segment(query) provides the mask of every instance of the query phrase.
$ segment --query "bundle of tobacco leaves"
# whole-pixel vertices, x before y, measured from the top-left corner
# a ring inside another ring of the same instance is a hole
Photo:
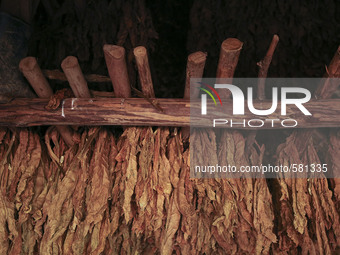
[[[274,222],[274,215],[271,195],[265,179],[239,178],[227,178],[225,175],[222,179],[199,179],[195,181],[199,197],[202,202],[201,209],[204,222],[207,229],[203,232],[211,244],[207,247],[199,251],[208,253],[212,249],[217,251],[222,254],[268,254],[271,244],[276,242],[276,237],[273,232]],[[250,148],[250,157],[246,156],[245,138],[239,131],[221,132],[220,142],[216,144],[215,134],[212,130],[208,130],[194,132],[191,137],[191,143],[199,143],[191,146],[196,149],[193,159],[197,165],[200,158],[207,157],[211,160],[212,165],[218,161],[220,165],[234,165],[238,167],[248,165],[260,165],[262,162],[264,147],[257,151],[254,146]],[[198,148],[201,148],[202,153],[197,153]]]
[[[334,188],[334,196],[331,188],[323,173],[318,173],[317,176],[307,176],[295,176],[297,173],[289,173],[279,177],[278,182],[281,190],[280,195],[278,221],[278,242],[274,249],[276,251],[284,251],[290,254],[297,254],[300,249],[303,254],[331,254],[340,244],[340,237],[339,212],[336,208],[336,204],[338,203],[337,190]],[[302,163],[303,165],[320,164],[320,160],[313,144],[313,137],[309,136],[301,145],[301,137],[304,131],[294,131],[287,139],[285,143],[280,145],[277,151],[278,159],[278,163],[283,165],[296,164]],[[336,133],[332,132],[331,137],[330,156],[333,163],[333,171],[337,170],[335,151],[339,152],[337,145]],[[336,179],[333,180],[337,183]]]
[[[120,135],[109,129],[96,127],[82,130],[80,143],[68,148],[54,127],[49,127],[43,140],[35,129],[0,129],[0,254],[190,254],[269,254],[273,252],[282,254],[297,253],[299,249],[303,251],[311,251],[315,254],[329,254],[336,249],[339,238],[339,216],[335,206],[339,201],[337,191],[333,196],[326,179],[279,179],[281,198],[274,205],[266,180],[245,178],[231,179],[190,179],[190,151],[183,146],[180,133],[169,128],[129,127]],[[245,154],[245,139],[239,131],[225,132],[224,143],[218,142],[215,132],[195,130],[190,140],[202,149],[198,156],[208,156],[215,160],[222,158],[223,162],[237,165],[246,164],[257,165],[262,163],[264,147],[251,146],[249,154]],[[280,162],[296,161],[317,162],[318,158],[313,146],[308,142],[307,151],[297,158],[294,153],[294,135],[278,150]],[[336,165],[338,146],[338,133],[334,131],[331,135],[330,160]],[[218,146],[225,146],[218,156],[217,151]]]
[[[340,156],[339,158],[340,152],[340,134],[339,130],[332,130],[330,134],[329,143],[329,154],[328,158],[329,164],[330,165],[334,175],[334,173],[339,173],[340,171]],[[339,176],[335,175],[334,177],[336,177],[333,179],[332,178],[334,194],[337,210],[340,211],[340,202],[339,204],[340,198],[340,178],[336,178],[337,177]]]

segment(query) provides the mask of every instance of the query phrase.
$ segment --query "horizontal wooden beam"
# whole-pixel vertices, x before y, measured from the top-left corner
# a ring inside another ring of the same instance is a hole
[[[322,100],[312,100],[304,105],[312,114],[312,116],[305,116],[295,106],[287,105],[287,116],[280,116],[280,107],[278,107],[276,112],[269,116],[257,116],[246,111],[245,115],[232,115],[231,111],[221,114],[214,110],[218,107],[208,103],[208,112],[209,120],[201,118],[201,106],[200,101],[192,102],[186,99],[156,99],[150,102],[142,98],[130,98],[126,99],[116,98],[95,98],[91,99],[73,98],[62,100],[60,107],[54,111],[45,110],[45,107],[48,103],[48,99],[15,99],[9,103],[5,104],[0,104],[0,126],[15,126],[20,127],[46,125],[82,125],[86,126],[103,125],[144,126],[190,126],[190,107],[193,114],[191,120],[195,122],[198,126],[212,126],[211,119],[216,118],[232,119],[233,123],[258,119],[262,120],[271,119],[295,119],[298,123],[297,128],[340,127],[340,99]],[[271,106],[271,102],[265,101],[255,101],[253,106],[257,109],[269,109]],[[223,103],[225,109],[232,109],[232,100],[225,100]],[[261,128],[272,128],[271,123],[267,123]],[[233,128],[244,128],[240,125],[234,125]],[[275,125],[274,128],[284,128],[280,125]],[[231,128],[228,124],[220,127]],[[255,128],[244,127],[247,129],[253,129]],[[254,126],[256,121],[252,121]]]

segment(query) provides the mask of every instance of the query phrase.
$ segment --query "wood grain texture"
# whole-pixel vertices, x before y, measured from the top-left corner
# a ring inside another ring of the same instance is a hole
[[[63,81],[67,81],[67,79],[64,73],[59,70],[42,70],[43,73],[47,79],[52,80]],[[111,82],[111,79],[108,77],[103,75],[93,74],[85,74],[84,76],[86,81],[89,82],[94,83],[102,83]],[[101,84],[97,84],[99,85]]]
[[[185,85],[184,98],[186,99],[190,99],[190,79],[193,78],[202,78],[203,76],[204,69],[207,56],[207,54],[200,51],[192,53],[188,57],[186,71],[186,81]],[[195,90],[196,94],[192,96],[194,97],[194,98],[199,96],[199,90]]]
[[[103,48],[106,63],[108,70],[109,75],[111,79],[113,85],[115,96],[125,98],[131,97],[131,93],[130,82],[128,78],[128,74],[127,69],[125,57],[125,49],[122,47],[116,45],[112,45],[106,44]]]
[[[73,56],[68,56],[62,61],[61,66],[63,70],[71,88],[75,96],[81,98],[89,98],[91,97],[90,92],[88,88],[87,83],[79,65],[77,58]]]
[[[324,84],[320,84],[315,92],[314,97],[317,98],[321,98],[323,99],[330,98],[338,88],[339,84],[337,83],[332,82],[332,79],[327,79]],[[339,78],[340,76],[340,45],[337,50],[328,67],[326,67],[326,73],[323,77],[330,78]]]
[[[147,97],[150,98],[155,98],[155,95],[152,80],[148,57],[146,48],[142,46],[139,46],[135,48],[133,52],[135,57],[138,70],[139,77],[142,89],[143,94]]]
[[[263,100],[266,98],[265,95],[265,79],[260,79],[263,78],[267,78],[268,70],[271,63],[274,52],[279,41],[279,37],[275,34],[272,39],[271,43],[267,52],[264,58],[256,64],[260,67],[259,68],[258,78],[260,78],[258,81],[257,97],[259,100]]]
[[[138,98],[131,98],[127,99],[117,98],[95,98],[91,99],[69,98],[64,100],[60,107],[54,112],[46,111],[44,107],[48,104],[48,99],[15,99],[9,103],[0,105],[0,126],[28,126],[51,125],[85,125],[89,126],[98,125],[148,126],[177,126],[182,127],[190,125],[190,110],[194,113],[191,120],[195,121],[198,126],[211,126],[211,119],[216,118],[233,119],[234,122],[238,121],[254,119],[287,119],[291,118],[297,120],[299,124],[298,128],[340,127],[339,111],[340,107],[340,99],[324,100],[313,100],[303,105],[314,115],[310,116],[305,116],[293,106],[287,105],[287,116],[280,116],[280,111],[279,106],[275,113],[269,116],[256,116],[246,111],[245,115],[239,116],[234,116],[230,113],[225,113],[221,116],[217,111],[209,111],[209,119],[202,119],[200,113],[201,109],[200,101],[190,103],[190,101],[185,99],[157,99],[164,112],[164,113],[158,111],[148,102],[144,99]],[[267,109],[271,106],[271,102],[266,101],[260,102],[255,100],[254,107],[258,109]],[[223,104],[226,108],[232,109],[232,102],[228,100],[223,100]],[[271,129],[269,123],[260,129],[266,128]],[[214,109],[213,105],[208,104],[208,109]],[[273,128],[283,128],[277,125]],[[253,130],[256,128],[247,128]],[[236,129],[240,129],[239,125]]]
[[[238,63],[239,56],[243,46],[243,42],[242,42],[236,38],[228,38],[222,42],[221,47],[216,77],[219,78],[228,78],[232,79],[234,75],[235,70]],[[229,91],[218,89],[218,93],[220,94],[221,98],[228,98],[232,95]]]
[[[19,68],[20,70],[26,78],[36,93],[40,98],[48,98],[53,95],[53,92],[48,82],[42,72],[39,66],[35,57],[27,57],[23,59],[22,59],[19,64]]]
[[[340,76],[340,46],[339,46],[328,67],[324,76],[325,78],[331,78],[330,79],[326,79],[325,82],[320,83],[313,95],[314,99],[327,99],[332,97],[332,96],[339,86],[339,82],[334,82],[334,79],[331,79],[332,78],[339,78]],[[298,150],[301,156],[303,152],[304,152],[308,143],[307,142],[312,135],[313,131],[309,130],[304,132],[300,132],[297,136],[296,143]],[[338,118],[337,114],[333,117]]]
[[[191,78],[202,78],[203,76],[204,69],[207,56],[207,53],[204,53],[200,51],[193,53],[189,55],[187,61],[186,74],[186,78],[184,94],[183,98],[186,99],[190,99],[190,95],[193,98],[198,98],[199,96],[199,91],[198,89],[193,91],[190,90],[191,81],[190,83]],[[187,140],[190,136],[190,127],[183,127],[181,131],[182,131],[182,138],[183,140]]]

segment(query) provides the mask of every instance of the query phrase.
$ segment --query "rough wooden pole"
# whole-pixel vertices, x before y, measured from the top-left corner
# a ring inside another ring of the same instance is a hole
[[[185,85],[184,98],[186,99],[190,99],[190,79],[193,78],[199,78],[203,77],[203,74],[206,60],[207,54],[200,51],[193,53],[188,56],[186,71],[186,81]],[[192,93],[195,93],[194,97],[198,97],[199,95],[199,90],[196,90]]]
[[[90,92],[88,88],[87,83],[81,70],[80,66],[76,57],[72,56],[68,56],[62,61],[61,66],[69,83],[72,90],[74,94],[77,98],[89,98],[91,97]]]
[[[155,98],[154,90],[152,80],[149,64],[147,52],[146,48],[142,46],[139,46],[134,49],[134,55],[135,57],[138,70],[140,82],[141,83],[142,91],[145,96],[149,98]]]
[[[191,94],[190,85],[190,79],[193,78],[202,78],[204,70],[207,54],[200,51],[192,53],[188,57],[186,71],[186,78],[184,94],[184,99],[190,99],[190,92]],[[190,134],[190,127],[183,127],[182,130],[182,138],[183,140],[187,140],[189,138]],[[192,92],[192,97],[194,98],[199,97],[199,90],[197,89]]]
[[[339,46],[336,52],[327,69],[328,70],[327,75],[328,73],[328,77],[339,78],[340,76],[340,46]]]
[[[267,77],[269,67],[271,63],[272,57],[275,51],[277,45],[279,41],[279,37],[276,35],[274,35],[268,50],[264,58],[259,62],[257,64],[259,67],[258,81],[257,88],[257,98],[261,101],[265,99],[265,80]],[[251,131],[247,134],[246,143],[246,149],[248,156],[251,152],[251,149],[253,144],[254,144],[257,132],[255,131]]]
[[[217,73],[217,78],[231,78],[235,75],[234,74],[238,61],[239,57],[243,44],[241,41],[236,38],[229,38],[222,42],[221,48],[218,66]]]
[[[19,64],[19,68],[30,84],[36,93],[40,98],[49,98],[53,96],[53,92],[51,88],[43,74],[37,62],[36,58],[32,57],[27,57],[22,59]],[[63,138],[66,143],[70,146],[74,145],[72,131],[69,127],[65,126],[58,126],[56,127],[60,134]]]
[[[228,38],[222,42],[221,47],[216,77],[219,78],[223,78],[228,79],[228,83],[232,84],[232,79],[234,75],[235,70],[238,63],[239,56],[242,49],[243,43],[239,40],[236,38]],[[230,98],[231,94],[232,93],[228,90],[224,89],[216,89],[222,99]],[[217,134],[223,136],[223,133],[228,131],[222,130],[221,130],[220,134]]]
[[[325,76],[331,78],[339,78],[340,76],[340,46],[339,46],[336,52],[327,69],[327,72]],[[330,98],[333,93],[338,89],[339,84],[335,84],[328,80],[328,83],[324,84],[324,86],[321,86],[316,90],[315,95],[316,98]],[[338,152],[336,147],[337,141],[336,136],[334,131],[332,136],[331,134],[330,142],[332,145],[330,149],[330,151],[334,151],[336,153],[331,153],[330,157],[332,158],[333,164],[333,174],[340,166],[340,164],[336,163],[339,162],[338,157],[339,156],[335,154]],[[340,196],[340,178],[335,178],[330,181],[333,183],[334,190],[334,194],[338,199]]]
[[[43,73],[46,78],[50,80],[67,81],[68,81],[64,73],[59,70],[42,70]],[[107,76],[95,74],[88,74],[84,76],[86,81],[88,82],[95,83],[102,83],[111,82],[111,79]]]
[[[22,59],[19,64],[19,68],[20,70],[26,78],[36,93],[40,98],[48,98],[53,95],[53,92],[42,72],[37,62],[36,58],[32,57],[27,57],[23,59]]]
[[[314,93],[314,98],[319,99],[329,99],[337,89],[338,88],[340,84],[336,82],[332,82],[332,79],[327,79],[328,78],[339,78],[340,76],[340,46],[339,46],[336,52],[327,69],[327,71],[325,75],[324,76],[326,79],[326,82],[320,84],[317,89]],[[312,136],[312,132],[313,131],[309,130],[305,132],[299,132],[299,134],[295,142],[297,146],[299,152],[302,154],[306,148],[307,143],[308,139]]]
[[[321,98],[325,99],[326,98],[330,98],[332,95],[337,89],[339,84],[332,82],[332,79],[326,79],[325,83],[319,85],[314,94],[315,99],[316,98]],[[326,73],[324,77],[327,78],[340,78],[340,46],[339,46],[334,56],[329,65],[326,69]]]
[[[238,61],[239,57],[243,44],[241,41],[235,38],[229,38],[222,42],[221,48],[218,66],[217,71],[217,78],[231,78],[235,75],[234,74]],[[219,89],[218,91],[222,99],[223,98],[229,98],[231,94],[230,92],[224,89]]]
[[[314,98],[320,99],[318,98],[324,99],[331,98],[333,94],[338,88],[340,84],[331,82],[332,79],[327,79],[328,78],[340,78],[340,46],[339,46],[329,65],[326,69],[326,72],[324,76],[326,79],[325,83],[319,85],[319,86],[314,93]]]
[[[108,45],[108,44],[103,47],[106,64],[108,69],[109,75],[111,79],[116,97],[126,98],[131,97],[131,90],[128,75],[125,57],[125,48],[115,45]]]
[[[201,113],[201,100],[191,101],[187,99],[157,99],[165,112],[160,112],[149,102],[143,98],[92,98],[91,100],[79,98],[67,98],[63,100],[63,106],[53,111],[46,111],[45,108],[49,100],[47,99],[25,99],[17,98],[6,104],[0,104],[0,126],[28,126],[51,125],[88,125],[92,126],[109,125],[150,126],[173,126],[182,127],[190,125],[190,111],[194,112],[191,118],[198,127],[212,127],[212,120],[221,118],[221,113],[218,111],[211,111],[208,118],[202,118]],[[297,128],[336,127],[340,126],[340,119],[333,116],[338,113],[340,106],[340,99],[323,100],[312,100],[304,104],[307,109],[313,113],[313,118],[300,114],[296,114],[296,109],[295,105],[287,105],[287,114],[284,119],[295,119],[298,123]],[[277,111],[269,116],[258,116],[246,111],[244,115],[233,115],[232,112],[224,112],[222,117],[228,120],[232,119],[235,124],[231,127],[235,129],[243,129],[256,130],[256,128],[251,127],[247,124],[249,120],[262,120],[265,122],[261,129],[280,129],[284,128],[281,124],[282,118],[280,118],[280,103],[279,101]],[[254,100],[254,107],[257,109],[267,109],[271,107],[272,101],[262,101]],[[234,106],[231,100],[223,100],[223,105],[225,109],[230,109]],[[223,128],[230,128],[230,121],[228,124],[216,126]],[[215,102],[209,101],[207,107],[213,107]],[[277,119],[272,128],[272,122],[266,119]],[[290,125],[295,124],[289,121],[285,124]]]
[[[259,77],[257,91],[257,96],[259,100],[264,100],[265,98],[265,78],[267,78],[268,70],[271,63],[274,52],[279,41],[279,37],[275,34],[272,40],[268,50],[264,58],[264,59],[257,63],[257,64],[259,66],[259,70],[258,79]]]

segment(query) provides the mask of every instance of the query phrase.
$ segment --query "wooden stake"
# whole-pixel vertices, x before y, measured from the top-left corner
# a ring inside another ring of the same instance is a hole
[[[325,83],[319,85],[314,94],[315,99],[316,98],[320,98],[324,99],[326,98],[330,98],[337,89],[339,85],[339,83],[332,80],[332,78],[340,78],[340,46],[339,46],[335,54],[328,67],[328,69],[326,66],[326,73],[324,77],[326,78],[330,78],[331,79],[326,79]]]
[[[339,78],[340,76],[340,46],[339,46],[336,52],[327,69],[328,69],[328,77],[333,78]]]
[[[143,94],[147,97],[150,98],[155,98],[154,90],[152,80],[149,64],[146,47],[141,46],[134,48],[134,53],[138,70],[141,85]]]
[[[207,54],[200,51],[193,53],[188,56],[186,72],[186,81],[185,85],[184,98],[186,99],[190,99],[190,79],[193,78],[202,78],[206,60]],[[199,90],[195,90],[194,93],[193,97],[198,97],[199,95]]]
[[[126,98],[131,97],[131,93],[130,82],[129,83],[127,68],[125,58],[125,48],[115,45],[108,45],[108,44],[103,47],[106,64],[108,69],[109,75],[111,79],[116,97]]]
[[[279,37],[276,35],[274,35],[268,50],[264,58],[259,62],[257,64],[259,67],[257,94],[257,98],[261,101],[265,99],[265,80],[267,77],[269,67],[271,63],[272,57],[279,41]],[[257,132],[258,131],[250,131],[247,135],[245,148],[246,148],[247,155],[250,155],[252,146],[254,144]]]
[[[67,79],[64,73],[58,70],[42,70],[42,72],[46,78],[50,80],[67,81]],[[111,82],[111,78],[103,75],[93,74],[86,74],[88,75],[84,75],[85,79],[87,82],[96,83],[102,83]]]
[[[36,58],[32,57],[27,57],[23,59],[22,59],[19,64],[19,68],[30,84],[38,96],[38,97],[43,98],[48,98],[53,95],[53,92],[42,72],[37,62]]]
[[[268,70],[271,63],[274,52],[279,41],[279,37],[275,34],[272,40],[268,50],[264,58],[264,59],[257,63],[259,67],[259,71],[258,78],[260,78],[258,81],[257,96],[259,100],[264,100],[265,98],[265,78],[267,78]]]
[[[96,98],[99,97],[110,98],[114,98],[115,96],[113,92],[102,91],[90,90],[91,95]]]
[[[184,99],[190,99],[190,79],[193,78],[202,78],[204,70],[207,54],[200,51],[193,53],[188,56],[186,71],[186,80],[184,94]],[[181,131],[182,131],[182,138],[185,142],[190,136],[190,127],[183,127]],[[192,98],[198,98],[199,96],[199,90],[197,89],[192,92]]]
[[[19,68],[37,94],[41,98],[49,98],[53,96],[53,92],[49,84],[43,74],[37,62],[36,58],[32,57],[27,57],[22,59],[19,64]],[[66,143],[70,146],[74,145],[72,131],[69,127],[65,126],[58,126],[57,129],[63,138]],[[47,106],[47,101],[46,104]]]
[[[326,80],[325,82],[320,84],[314,93],[314,98],[319,99],[327,99],[331,98],[333,94],[337,89],[339,85],[339,83],[337,82],[333,82],[332,79],[327,79],[328,78],[339,78],[340,76],[340,46],[339,46],[335,54],[328,67],[326,70],[327,71],[324,76]],[[306,148],[307,142],[312,135],[313,134],[313,130],[308,130],[304,132],[299,132],[299,133],[295,142],[297,148],[301,155],[304,152]],[[333,119],[337,112],[335,112],[332,117]]]
[[[73,56],[68,56],[62,61],[61,66],[69,83],[72,90],[74,94],[77,98],[89,98],[91,97],[90,92],[88,88],[87,83],[82,72],[78,62],[77,58]]]
[[[234,74],[238,61],[239,57],[243,44],[241,41],[235,38],[229,38],[222,42],[221,48],[218,66],[217,71],[217,78],[231,78],[235,75]],[[221,98],[229,98],[231,94],[230,92],[224,89],[218,89],[219,95],[220,93]]]

